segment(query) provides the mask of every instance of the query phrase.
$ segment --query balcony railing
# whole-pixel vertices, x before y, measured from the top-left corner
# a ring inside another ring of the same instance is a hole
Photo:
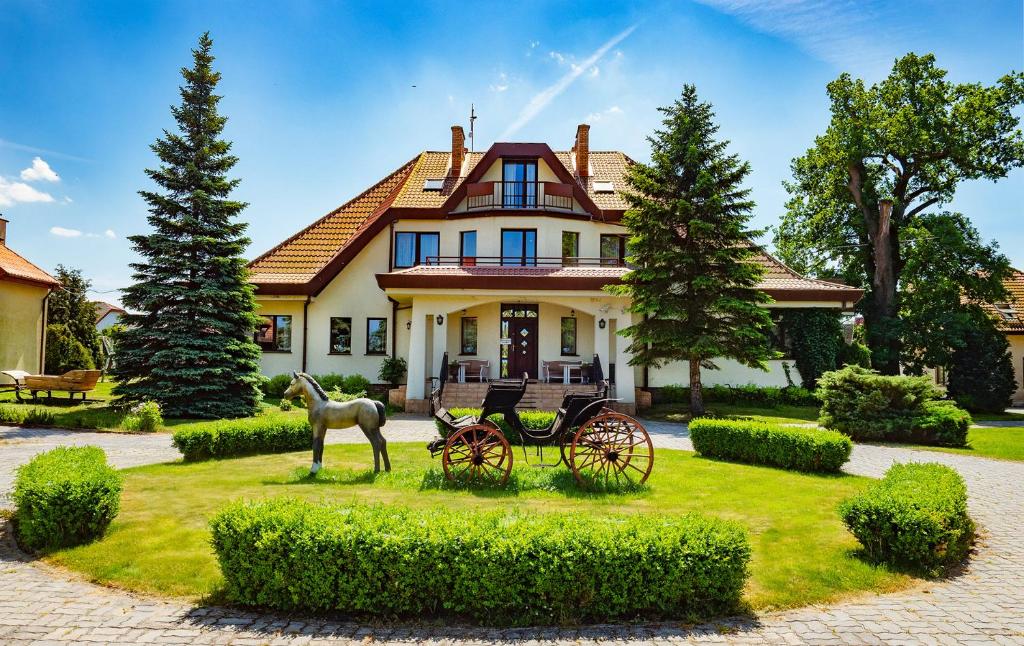
[[[429,256],[423,264],[427,266],[460,266],[464,267],[483,266],[540,267],[553,268],[587,266],[616,267],[626,267],[624,259],[616,258],[584,257],[532,257],[510,256]]]
[[[467,210],[484,209],[536,209],[573,210],[573,185],[564,183],[532,181],[495,181],[467,184]]]

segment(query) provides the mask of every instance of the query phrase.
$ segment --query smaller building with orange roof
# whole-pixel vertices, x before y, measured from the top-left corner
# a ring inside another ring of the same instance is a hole
[[[42,374],[45,363],[45,335],[47,316],[47,302],[49,294],[60,285],[55,278],[17,253],[7,245],[7,220],[0,218],[0,370],[18,370],[34,374]],[[0,375],[0,383],[9,383],[10,379],[5,375]]]

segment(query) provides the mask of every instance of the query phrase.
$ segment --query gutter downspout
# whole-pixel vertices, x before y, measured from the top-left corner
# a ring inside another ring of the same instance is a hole
[[[391,343],[391,358],[395,360],[397,349],[397,313],[399,305],[398,301],[388,295],[388,299],[392,304]]]
[[[306,373],[307,367],[307,356],[308,334],[308,307],[312,298],[307,295],[306,299],[303,304],[303,337],[301,363],[301,371]]]
[[[42,324],[40,336],[39,367],[39,374],[45,374],[46,340],[46,336],[48,324],[48,301],[53,292],[52,288],[47,291],[41,304]]]

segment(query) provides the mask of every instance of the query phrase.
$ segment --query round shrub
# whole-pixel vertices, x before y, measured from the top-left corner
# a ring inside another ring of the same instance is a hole
[[[928,377],[884,376],[874,371],[855,366],[848,366],[840,370],[827,373],[819,380],[818,395],[822,401],[819,424],[829,429],[839,431],[856,440],[882,440],[955,446],[963,446],[966,442],[970,416],[950,402],[939,402],[941,392],[933,385]]]
[[[157,402],[151,401],[138,403],[130,409],[128,416],[124,420],[123,425],[127,430],[145,432],[151,432],[155,431],[163,425],[163,420],[160,406]]]
[[[837,472],[848,459],[852,450],[852,441],[841,433],[810,428],[792,427],[753,421],[702,418],[692,421],[688,428],[695,450],[706,457],[715,457],[752,464],[761,464],[796,470],[814,472]]]
[[[16,532],[20,544],[31,550],[47,550],[83,544],[102,535],[119,510],[122,481],[121,476],[107,464],[104,452],[96,447],[60,447],[39,455],[18,469],[14,489]]]
[[[960,562],[967,554],[974,535],[974,524],[968,514],[966,486],[961,476],[948,466],[932,463],[893,464],[881,481],[873,484],[860,494],[840,504],[840,513],[846,526],[862,545],[868,558],[876,562],[886,562],[911,568],[932,576],[940,575],[945,569]]]
[[[464,509],[410,510],[392,506],[341,506],[286,499],[234,503],[211,519],[212,542],[230,598],[238,603],[289,611],[326,611],[393,616],[456,615],[491,624],[569,623],[643,617],[695,619],[736,610],[748,572],[750,546],[745,530],[736,523],[693,514],[681,516],[642,515],[598,518],[573,514],[524,514]]]
[[[275,398],[281,398],[291,382],[292,376],[285,374],[280,374],[263,381],[261,386],[265,396]]]
[[[365,393],[369,391],[371,383],[366,377],[358,374],[355,374],[344,377],[340,386],[340,390],[345,393],[353,394],[364,393],[360,396],[365,396]]]

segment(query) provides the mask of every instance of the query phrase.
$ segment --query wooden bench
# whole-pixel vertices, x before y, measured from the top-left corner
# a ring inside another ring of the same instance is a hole
[[[22,384],[19,390],[26,390],[32,392],[33,398],[37,398],[39,392],[44,391],[52,398],[52,391],[63,391],[69,393],[69,398],[73,400],[76,393],[80,393],[82,401],[85,401],[87,393],[94,390],[102,374],[102,370],[71,370],[59,376],[43,375],[27,375],[22,380]]]

